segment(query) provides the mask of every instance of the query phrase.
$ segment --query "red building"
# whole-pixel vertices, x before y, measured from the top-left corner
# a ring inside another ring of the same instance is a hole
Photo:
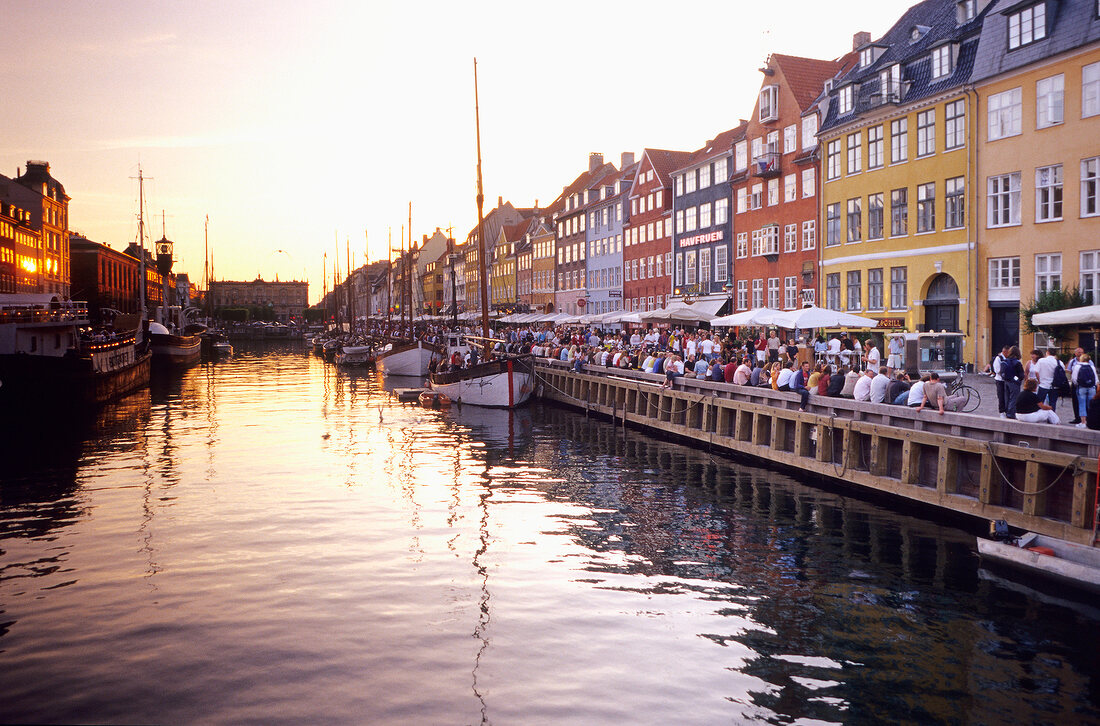
[[[731,182],[734,202],[734,309],[739,311],[761,306],[790,310],[815,302],[818,249],[818,194],[820,187],[816,133],[819,125],[817,102],[824,89],[824,84],[841,70],[844,62],[772,54],[762,70],[765,76],[744,139],[734,145],[734,167]]]
[[[138,312],[137,300],[138,296],[139,261],[129,255],[88,239],[72,232],[69,238],[72,300],[88,301],[90,313],[96,316],[101,308],[109,308],[130,314]],[[153,272],[158,286],[160,277],[153,268]]]
[[[32,227],[32,213],[11,203],[0,201],[0,293],[32,293],[41,291],[38,272],[40,239],[39,232]]]
[[[629,196],[629,208],[623,226],[623,309],[630,311],[645,311],[663,307],[671,290],[672,274],[672,220],[673,200],[671,171],[684,165],[691,158],[691,152],[656,149],[645,149],[642,154]]]

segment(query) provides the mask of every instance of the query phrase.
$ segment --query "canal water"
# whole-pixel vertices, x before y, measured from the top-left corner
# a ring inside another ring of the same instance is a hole
[[[815,485],[546,405],[510,412],[470,408],[440,413],[397,402],[380,376],[339,372],[296,344],[242,347],[231,360],[206,364],[84,418],[5,412],[0,485],[0,722],[254,724],[674,724],[1087,723],[1100,721],[1100,610],[1085,602],[1035,590],[980,568],[970,531],[841,495]]]

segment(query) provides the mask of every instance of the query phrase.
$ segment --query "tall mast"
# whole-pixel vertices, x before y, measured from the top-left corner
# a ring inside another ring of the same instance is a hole
[[[323,316],[322,325],[327,327],[327,320],[323,319],[327,317],[327,252],[323,254],[323,263],[322,282],[323,286],[322,307]]]
[[[475,120],[477,144],[477,195],[476,199],[478,218],[478,255],[479,287],[481,307],[482,333],[485,339],[489,339],[489,326],[487,280],[485,256],[485,251],[483,209],[484,197],[483,190],[478,89],[477,74],[477,62],[475,56],[474,61],[475,100]],[[488,349],[488,340],[485,341],[486,349]]]
[[[139,269],[139,312],[143,321],[145,319],[146,311],[146,262],[145,258],[143,209],[144,205],[143,182],[143,173],[139,164],[139,258],[140,262]]]
[[[401,236],[401,247],[400,254],[402,279],[399,295],[400,317],[400,323],[403,329],[405,325],[405,284],[408,273],[408,267],[405,252],[405,229],[402,225]]]
[[[334,261],[334,314],[337,330],[339,330],[340,323],[339,322],[340,311],[339,302],[339,264],[338,231],[334,231],[334,246],[335,250]]]
[[[353,299],[351,292],[351,264],[350,239],[346,237],[346,261],[348,273],[346,279],[348,310],[348,315],[351,329],[354,330],[355,322]]]
[[[392,301],[391,297],[392,277],[392,227],[388,228],[387,251],[386,286],[386,312],[387,324],[392,323]]]
[[[210,296],[209,263],[208,236],[208,229],[209,219],[207,214],[204,223],[204,271],[203,275],[204,281],[204,305],[207,318],[210,318],[211,304]]]
[[[409,302],[409,323],[411,329],[413,326],[413,316],[414,298],[412,284],[412,271],[415,267],[414,263],[410,268],[409,272],[406,276],[406,286]],[[411,214],[412,204],[410,199],[408,206],[408,217],[409,255],[411,263],[413,245],[412,240],[412,223]]]

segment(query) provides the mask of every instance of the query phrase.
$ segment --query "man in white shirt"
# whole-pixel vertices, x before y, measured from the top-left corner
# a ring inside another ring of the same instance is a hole
[[[881,356],[879,351],[872,339],[868,339],[865,344],[865,357],[866,369],[876,373],[880,366],[881,360]]]
[[[914,383],[909,390],[909,394],[906,405],[909,407],[918,407],[924,401],[924,383],[928,380],[928,376],[924,376]]]
[[[872,379],[870,387],[870,402],[882,403],[886,402],[886,392],[891,379],[888,373],[888,369],[885,365],[878,368],[878,374]]]
[[[868,369],[860,376],[855,385],[853,396],[854,400],[859,401],[870,401],[870,396],[872,380],[875,376],[874,372]]]
[[[708,361],[712,360],[713,354],[713,342],[711,338],[704,336],[697,346],[702,356],[706,358]]]
[[[1054,349],[1047,348],[1046,354],[1038,359],[1033,367],[1037,371],[1038,384],[1038,395],[1040,402],[1050,404],[1051,410],[1055,410],[1058,396],[1058,392],[1053,389],[1053,379],[1055,371],[1061,364],[1055,354]]]
[[[827,355],[827,361],[831,364],[835,365],[838,361],[838,357],[841,349],[841,343],[838,336],[834,335],[828,340]]]
[[[751,367],[748,364],[748,359],[746,358],[740,364],[735,371],[732,383],[740,385],[747,385],[752,371]]]
[[[888,361],[887,359],[888,374],[892,376],[894,373],[902,368],[905,343],[904,338],[901,334],[894,334],[891,338],[888,344]]]
[[[790,390],[789,386],[791,378],[794,373],[793,360],[780,370],[777,379],[777,390],[785,391]]]
[[[694,335],[688,334],[686,342],[686,352],[689,357],[695,357],[698,351],[697,347],[697,343],[696,339]]]

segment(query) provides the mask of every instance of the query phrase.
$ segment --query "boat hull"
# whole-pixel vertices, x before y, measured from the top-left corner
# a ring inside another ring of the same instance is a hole
[[[523,405],[530,399],[534,389],[533,365],[529,359],[519,358],[510,358],[481,364],[470,369],[433,374],[428,382],[431,389],[446,396],[456,403],[495,408],[512,408]]]
[[[414,343],[395,344],[388,350],[378,353],[376,357],[376,367],[380,369],[384,375],[421,376],[428,375],[432,358],[439,360],[443,358],[443,352],[430,344],[418,341]]]
[[[12,401],[33,401],[36,405],[45,400],[55,403],[97,404],[109,401],[148,385],[150,379],[151,353],[141,353],[133,343],[116,346],[104,346],[85,355],[72,355],[61,357],[18,355],[0,355],[0,398]]]
[[[1095,593],[1100,593],[1100,552],[1097,548],[1038,535],[1030,544],[1054,550],[1055,555],[1049,555],[1005,543],[979,538],[976,543],[982,559],[1008,566]]]
[[[198,362],[201,356],[201,338],[197,335],[184,335],[184,336],[154,333],[150,335],[151,348],[154,362],[158,365],[189,366]]]

